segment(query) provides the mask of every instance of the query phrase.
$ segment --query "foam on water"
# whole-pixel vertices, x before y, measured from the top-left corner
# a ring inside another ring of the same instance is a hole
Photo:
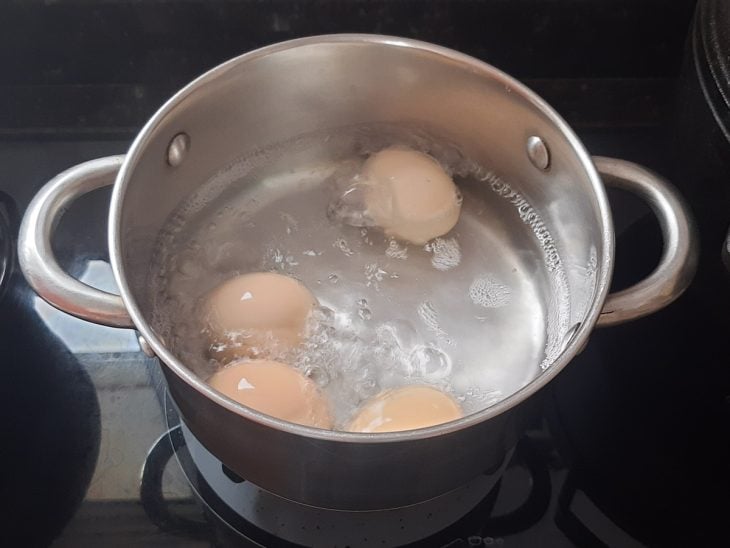
[[[431,263],[434,268],[443,271],[449,270],[459,265],[462,257],[461,253],[461,249],[456,238],[442,238],[438,237],[424,246],[425,251],[432,253]]]
[[[418,306],[417,311],[419,317],[428,330],[438,337],[446,342],[451,342],[446,332],[441,327],[439,323],[438,314],[433,304],[429,301],[425,301]]]
[[[385,252],[386,255],[390,258],[402,260],[406,260],[408,257],[408,253],[407,248],[403,245],[399,244],[398,240],[392,239],[388,242],[388,246]]]
[[[479,277],[474,280],[469,288],[469,296],[474,303],[485,308],[498,308],[509,304],[511,296],[511,291],[509,287],[496,281],[492,277]]]
[[[417,133],[386,133],[375,139],[372,132],[356,129],[333,140],[343,152],[336,158],[273,169],[287,147],[258,152],[217,173],[171,217],[160,238],[151,280],[155,290],[153,325],[175,353],[204,379],[221,365],[208,358],[208,344],[202,334],[201,303],[208,291],[235,274],[258,271],[277,271],[301,280],[321,303],[312,316],[306,341],[294,351],[275,350],[272,357],[293,365],[317,382],[332,403],[338,428],[344,427],[360,402],[386,389],[413,383],[427,383],[454,395],[468,414],[490,406],[524,386],[557,358],[563,347],[570,316],[568,286],[556,244],[536,210],[510,185],[448,146],[440,147]],[[453,174],[464,196],[460,221],[450,233],[419,247],[384,236],[363,211],[357,171],[366,155],[396,142],[431,153]],[[529,235],[532,247],[519,249],[503,237],[514,225],[515,214]],[[321,134],[288,143],[297,152],[322,146]],[[547,300],[535,280],[535,272],[543,271],[551,291]]]

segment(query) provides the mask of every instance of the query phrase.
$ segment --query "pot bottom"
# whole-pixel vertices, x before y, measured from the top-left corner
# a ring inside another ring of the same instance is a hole
[[[497,471],[479,476],[467,484],[441,496],[410,506],[394,509],[354,512],[313,507],[285,499],[264,490],[227,469],[192,433],[169,404],[166,413],[170,432],[178,430],[176,458],[195,493],[210,513],[226,526],[228,536],[255,539],[267,546],[273,541],[278,545],[340,545],[354,548],[360,546],[401,546],[422,540],[441,532],[477,508],[482,514],[485,506],[494,504],[498,490],[498,483],[512,455],[511,450]]]

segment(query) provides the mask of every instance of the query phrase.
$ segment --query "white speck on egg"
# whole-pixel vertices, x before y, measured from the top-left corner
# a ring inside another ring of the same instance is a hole
[[[237,386],[238,390],[244,390],[253,389],[255,388],[252,384],[248,382],[246,378],[241,378],[239,381]]]

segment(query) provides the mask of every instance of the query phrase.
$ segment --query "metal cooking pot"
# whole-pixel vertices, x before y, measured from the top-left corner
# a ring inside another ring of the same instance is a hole
[[[568,125],[536,95],[509,76],[476,59],[430,44],[397,38],[362,35],[335,35],[294,40],[245,54],[209,71],[176,94],[147,122],[126,155],[87,162],[58,175],[36,195],[23,220],[19,245],[20,264],[27,279],[40,296],[61,310],[93,322],[138,330],[143,349],[158,356],[172,396],[188,427],[205,446],[233,471],[274,494],[310,505],[350,510],[384,509],[413,504],[445,493],[486,471],[497,469],[532,413],[533,395],[549,382],[582,349],[595,325],[615,324],[652,313],[674,300],[689,284],[696,266],[697,242],[689,211],[676,191],[660,177],[635,164],[608,158],[591,158]],[[364,434],[320,430],[281,421],[235,403],[212,389],[175,356],[151,326],[150,266],[157,236],[173,210],[205,180],[242,154],[304,134],[362,123],[422,123],[457,145],[469,157],[500,174],[524,196],[523,222],[531,222],[530,204],[541,216],[564,263],[573,325],[557,358],[529,384],[494,406],[449,423],[418,430],[394,433]],[[80,194],[114,183],[109,223],[109,252],[121,296],[90,288],[61,271],[53,256],[50,240],[54,226],[65,207]],[[614,236],[610,211],[600,174],[605,182],[638,194],[649,203],[659,219],[665,241],[661,262],[648,278],[625,290],[609,295],[614,253]]]

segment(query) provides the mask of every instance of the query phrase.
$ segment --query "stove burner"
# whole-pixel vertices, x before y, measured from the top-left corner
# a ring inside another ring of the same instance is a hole
[[[519,457],[510,453],[497,471],[479,477],[467,485],[437,498],[404,508],[366,512],[341,511],[317,508],[290,501],[267,492],[236,475],[205,449],[179,418],[169,399],[165,397],[166,416],[170,430],[158,440],[148,456],[143,473],[141,499],[148,516],[163,530],[196,539],[208,539],[215,536],[222,545],[245,543],[267,547],[320,546],[402,546],[423,545],[446,546],[465,541],[470,543],[520,531],[532,526],[545,515],[550,501],[551,487],[549,474],[529,440],[520,443]],[[203,507],[207,523],[176,515],[171,503],[165,502],[161,488],[162,474],[166,464],[173,454]],[[521,462],[526,471],[527,497],[515,510],[500,516],[492,516],[506,468],[516,466]]]

